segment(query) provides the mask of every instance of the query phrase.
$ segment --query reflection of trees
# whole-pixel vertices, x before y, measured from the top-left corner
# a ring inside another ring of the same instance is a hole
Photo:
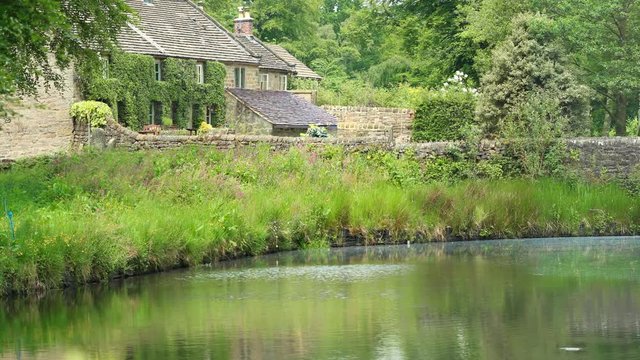
[[[432,246],[356,249],[280,254],[255,260],[226,263],[225,268],[293,266],[309,263],[328,265],[407,262],[415,264],[415,271],[355,281],[319,281],[298,277],[214,280],[203,277],[188,278],[188,274],[207,275],[207,269],[130,279],[109,287],[101,286],[69,293],[56,293],[34,302],[15,301],[6,305],[0,313],[0,358],[13,354],[17,338],[22,340],[25,359],[29,358],[29,350],[48,349],[50,357],[64,357],[65,351],[85,352],[85,358],[91,358],[94,351],[115,359],[314,358],[372,358],[489,359],[511,358],[524,359],[557,358],[559,346],[588,344],[587,358],[599,358],[599,353],[626,358],[638,351],[632,344],[640,334],[638,304],[640,292],[637,282],[616,273],[633,274],[635,252],[589,247],[576,251],[557,251],[552,247],[536,251],[514,245],[503,247],[438,244]]]

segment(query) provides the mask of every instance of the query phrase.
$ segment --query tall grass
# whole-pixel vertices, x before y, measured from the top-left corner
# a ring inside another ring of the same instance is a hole
[[[380,152],[346,154],[339,146],[320,149],[302,147],[275,153],[264,147],[226,152],[197,148],[188,148],[163,152],[123,152],[88,153],[16,164],[11,170],[0,173],[0,197],[6,197],[16,217],[16,243],[11,242],[7,221],[0,222],[0,292],[27,291],[64,286],[209,262],[224,258],[304,247],[324,246],[355,237],[367,243],[568,235],[634,234],[639,232],[640,202],[615,185],[594,185],[574,181],[510,179],[436,182],[435,167],[419,161],[408,155],[400,158]]]

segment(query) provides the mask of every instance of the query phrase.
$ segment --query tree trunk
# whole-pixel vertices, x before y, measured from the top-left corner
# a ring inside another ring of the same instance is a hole
[[[607,97],[606,97],[604,102],[605,112],[603,124],[602,129],[602,136],[606,137],[609,136],[609,132],[611,127],[612,121],[610,113],[611,105],[611,99]]]
[[[616,136],[626,136],[627,111],[628,103],[628,97],[623,93],[621,92],[616,95],[615,102],[615,112],[614,117],[616,133]]]

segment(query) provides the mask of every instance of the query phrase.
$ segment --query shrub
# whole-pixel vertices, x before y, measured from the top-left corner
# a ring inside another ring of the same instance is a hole
[[[305,134],[303,134],[304,136],[316,138],[327,138],[329,135],[327,129],[325,128],[314,125],[310,125]]]
[[[107,118],[112,115],[110,107],[104,103],[96,101],[83,101],[72,104],[69,114],[79,122],[89,124],[93,127],[104,127],[107,122]]]
[[[168,127],[173,125],[173,120],[169,117],[165,117],[167,116],[163,117],[162,118],[162,125]]]
[[[213,126],[205,122],[201,122],[201,123],[197,131],[198,135],[203,135],[208,133],[212,131],[213,130]]]
[[[413,140],[418,141],[438,141],[459,140],[463,138],[463,128],[472,123],[474,118],[475,98],[473,94],[469,93],[454,91],[433,91],[427,95],[425,99],[416,111],[416,116],[413,125]]]

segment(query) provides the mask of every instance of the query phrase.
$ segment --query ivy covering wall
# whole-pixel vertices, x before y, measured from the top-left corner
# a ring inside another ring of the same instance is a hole
[[[198,83],[195,60],[169,58],[162,60],[162,81],[155,80],[155,59],[151,56],[118,52],[111,54],[108,69],[104,69],[99,62],[89,62],[78,67],[81,89],[85,99],[103,101],[111,107],[115,118],[124,125],[138,131],[149,122],[150,107],[155,103],[160,104],[161,114],[156,113],[160,118],[172,120],[173,125],[184,128],[191,124],[196,127],[205,120],[207,106],[216,109],[212,117],[212,125],[219,125],[224,122],[225,110],[224,82],[226,75],[225,66],[216,62],[204,62],[204,84]]]

